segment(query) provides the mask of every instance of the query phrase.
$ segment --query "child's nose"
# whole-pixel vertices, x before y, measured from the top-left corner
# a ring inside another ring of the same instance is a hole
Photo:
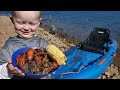
[[[29,30],[29,26],[30,25],[26,24],[25,23],[24,30]]]

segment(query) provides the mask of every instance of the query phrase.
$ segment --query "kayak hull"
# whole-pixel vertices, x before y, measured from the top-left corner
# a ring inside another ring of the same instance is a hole
[[[67,56],[67,58],[66,65],[62,65],[51,75],[53,79],[96,79],[100,76],[105,72],[107,68],[111,63],[114,58],[117,48],[117,43],[115,39],[111,38],[110,39],[108,43],[105,47],[108,47],[108,51],[104,54],[97,53],[91,52],[90,52],[83,50],[79,49],[77,46],[72,47],[63,53]]]

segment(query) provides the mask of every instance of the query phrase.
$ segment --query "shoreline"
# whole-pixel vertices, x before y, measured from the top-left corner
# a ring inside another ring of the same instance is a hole
[[[65,35],[61,35],[61,34],[59,35],[54,32],[52,32],[46,29],[47,30],[45,30],[41,28],[40,27],[37,33],[39,35],[43,38],[45,38],[50,44],[54,44],[55,45],[59,48],[60,48],[60,50],[64,52],[65,51],[71,47],[76,45],[75,44],[79,43],[82,41],[77,41],[77,40],[73,43],[72,43],[74,40],[74,38],[68,38],[68,41],[66,36],[65,38]],[[11,36],[12,36],[16,35],[14,29],[14,28],[11,21],[10,20],[8,16],[0,16],[0,39],[1,37],[0,42],[0,49],[1,49],[7,39]],[[112,63],[107,69],[105,73],[102,74],[104,75],[102,75],[97,79],[120,79],[120,63],[119,65],[120,61],[119,57],[120,55],[120,48],[118,48],[118,58],[115,58]],[[118,67],[115,66],[115,62],[116,64]]]

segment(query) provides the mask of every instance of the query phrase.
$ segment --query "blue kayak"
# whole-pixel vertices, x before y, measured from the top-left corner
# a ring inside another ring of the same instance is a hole
[[[105,44],[104,43],[104,47],[107,47],[107,52],[103,54],[99,53],[92,52],[83,50],[79,48],[78,47],[78,46],[71,47],[71,48],[64,52],[64,53],[67,57],[67,60],[65,65],[62,65],[51,75],[53,79],[96,79],[104,73],[109,65],[110,65],[112,61],[115,56],[115,55],[117,48],[117,43],[115,39],[111,38],[110,38],[109,42]]]

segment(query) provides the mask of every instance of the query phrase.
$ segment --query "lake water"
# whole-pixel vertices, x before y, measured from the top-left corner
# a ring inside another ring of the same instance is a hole
[[[83,40],[86,39],[90,32],[93,28],[98,27],[108,28],[111,32],[111,36],[114,38],[116,38],[120,41],[119,37],[120,39],[120,11],[42,11],[42,16],[43,20],[41,28],[42,27],[54,28],[58,30],[63,30],[61,31],[67,33],[70,37],[74,37],[78,39],[79,39],[79,38]],[[0,11],[0,15],[9,15],[10,13],[10,11]]]

